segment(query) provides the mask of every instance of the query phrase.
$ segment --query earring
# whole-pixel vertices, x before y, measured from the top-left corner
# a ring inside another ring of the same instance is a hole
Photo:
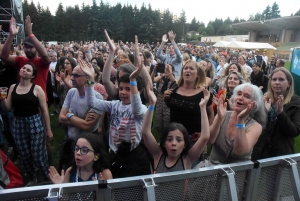
[[[95,156],[95,159],[98,159],[98,156]]]

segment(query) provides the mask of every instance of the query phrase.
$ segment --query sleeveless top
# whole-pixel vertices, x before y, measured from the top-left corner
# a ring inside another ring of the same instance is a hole
[[[226,136],[227,129],[229,122],[230,117],[232,113],[232,111],[227,111],[225,118],[222,124],[217,138],[213,145],[213,147],[209,157],[210,162],[214,164],[224,164],[233,163],[251,160],[251,156],[253,148],[253,146],[249,152],[241,156],[238,156],[233,153],[234,140],[229,139],[227,135]],[[249,117],[247,121],[245,123],[245,132],[246,130],[246,133],[250,126],[252,126],[256,121]]]
[[[71,171],[70,174],[70,181],[68,182],[72,183],[77,182],[76,180],[76,176],[77,172],[75,171]],[[78,175],[78,182],[90,181],[94,181],[92,180],[93,176],[95,178],[97,177],[97,173],[96,175],[94,171],[87,180],[82,180]]]
[[[27,117],[39,114],[39,101],[37,97],[38,96],[35,96],[33,92],[35,87],[35,83],[34,85],[33,83],[28,93],[24,94],[17,94],[16,91],[18,84],[16,84],[12,92],[11,96],[12,102],[12,106],[14,109],[14,115],[18,117]]]
[[[184,96],[177,93],[178,87],[177,88],[173,90],[173,92],[170,97],[169,101],[170,115],[170,122],[174,122],[181,123],[187,130],[190,135],[194,134],[196,132],[201,132],[201,117],[200,108],[199,104],[202,98],[204,98],[204,94],[203,91],[202,91],[197,94],[190,96]],[[212,104],[212,94],[210,94],[210,97],[207,103],[207,107],[208,106]]]
[[[171,167],[167,167],[165,164],[166,157],[163,153],[156,168],[154,171],[154,174],[159,173],[173,172],[176,171],[185,170],[184,164],[182,158],[182,156],[179,157],[175,164]]]

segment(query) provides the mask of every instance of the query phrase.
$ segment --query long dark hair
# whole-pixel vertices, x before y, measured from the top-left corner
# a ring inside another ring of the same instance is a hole
[[[108,169],[110,166],[110,162],[108,154],[106,151],[106,148],[104,143],[98,135],[90,133],[86,134],[84,134],[77,139],[75,145],[77,144],[78,139],[82,138],[87,140],[91,145],[93,149],[95,154],[100,154],[99,159],[93,163],[93,169],[97,174],[105,169]],[[76,163],[75,161],[72,167],[72,171],[76,171],[77,169]]]

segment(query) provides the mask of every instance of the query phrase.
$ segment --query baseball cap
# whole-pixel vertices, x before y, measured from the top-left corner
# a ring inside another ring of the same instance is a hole
[[[28,37],[24,39],[23,43],[31,46],[34,47],[34,46],[31,41],[29,37]]]

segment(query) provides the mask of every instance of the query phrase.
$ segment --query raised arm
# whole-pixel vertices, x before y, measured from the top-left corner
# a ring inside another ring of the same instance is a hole
[[[262,132],[262,127],[259,123],[255,123],[249,127],[247,131],[245,130],[245,126],[238,126],[238,124],[241,125],[245,125],[245,122],[248,117],[249,119],[249,114],[251,110],[255,107],[255,102],[251,102],[253,103],[248,104],[247,108],[240,113],[237,117],[237,125],[236,127],[234,140],[233,153],[240,156],[246,153],[247,153],[253,148]]]
[[[162,153],[162,150],[161,150],[152,133],[151,132],[151,127],[154,110],[154,109],[157,99],[154,93],[151,89],[149,82],[147,86],[147,91],[149,98],[149,106],[144,118],[142,129],[142,133],[145,144],[148,149],[153,157],[155,162],[158,162]]]
[[[110,81],[111,73],[111,69],[113,64],[114,56],[114,55],[116,48],[113,41],[110,38],[106,30],[104,30],[104,31],[107,41],[109,48],[109,55],[106,62],[105,63],[102,74],[102,81],[105,88],[110,98],[115,99],[116,99],[118,95],[118,91],[114,84]]]
[[[42,59],[43,63],[47,65],[44,65],[48,67],[47,64],[50,64],[50,60],[45,48],[42,45],[32,32],[32,25],[31,20],[29,15],[27,15],[25,21],[25,31],[34,46],[39,54],[39,55]]]
[[[9,30],[10,33],[9,34],[3,46],[2,45],[2,50],[0,56],[0,57],[4,62],[9,64],[13,66],[15,66],[16,62],[15,57],[10,56],[10,48],[14,38],[18,33],[19,29],[19,27],[16,27],[16,23],[14,18],[12,17],[10,21]]]
[[[224,99],[223,95],[221,95],[218,100],[217,115],[216,115],[212,124],[210,127],[210,136],[208,141],[207,144],[210,145],[214,143],[220,131],[220,129],[221,125],[224,120],[226,114],[227,108],[227,102],[224,103]]]
[[[198,139],[194,145],[189,151],[187,157],[188,162],[191,166],[194,161],[195,161],[198,156],[199,158],[199,154],[202,153],[208,140],[209,140],[210,133],[208,117],[206,111],[206,106],[208,101],[210,97],[210,92],[205,89],[204,90],[204,98],[202,98],[200,104],[199,102],[201,117],[201,135]]]
[[[140,58],[139,53],[138,41],[138,37],[136,35],[135,37],[135,47],[134,56],[135,64],[137,68],[141,66],[139,65],[143,65],[143,63]],[[152,87],[153,85],[152,80],[150,75],[146,68],[141,68],[140,72],[139,73],[142,78],[143,79],[145,83],[149,83],[149,81]],[[144,94],[147,100],[148,100],[147,94],[146,93]]]
[[[136,79],[142,71],[144,69],[142,61],[141,63],[139,58],[138,60],[137,58],[137,62],[136,64],[138,65],[136,70],[131,73],[130,78],[130,88],[131,104],[132,112],[136,117],[136,115],[139,116],[144,114],[144,113],[143,109],[139,92],[137,87],[137,83]],[[135,40],[137,44],[137,36],[135,36]]]
[[[172,31],[170,31],[168,32],[169,38],[173,47],[175,51],[176,57],[176,59],[178,62],[182,61],[183,58],[181,53],[175,42],[175,40],[176,34]]]
[[[166,55],[164,55],[163,56],[162,51],[166,42],[168,41],[167,36],[165,33],[162,37],[162,41],[160,47],[158,49],[157,53],[157,57],[164,62],[166,58]]]

